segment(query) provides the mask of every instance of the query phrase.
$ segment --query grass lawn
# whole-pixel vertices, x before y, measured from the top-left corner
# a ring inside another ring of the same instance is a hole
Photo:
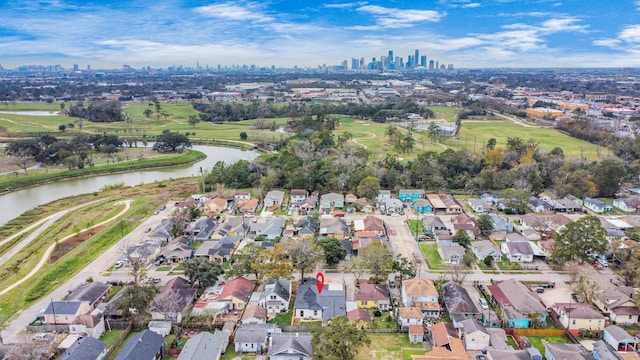
[[[171,270],[171,266],[165,265],[166,266],[161,266],[156,269],[156,271],[169,271]]]
[[[404,350],[403,353],[403,359],[406,360],[412,360],[412,355],[423,355],[427,352],[426,351],[425,349],[421,350]],[[414,345],[419,345],[417,344],[416,344]]]
[[[538,143],[541,150],[548,152],[558,146],[562,148],[566,158],[579,159],[582,153],[590,162],[598,158],[597,152],[598,146],[566,135],[554,129],[547,128],[525,127],[514,123],[508,120],[496,119],[490,119],[492,120],[462,121],[462,126],[457,139],[445,139],[444,144],[454,149],[467,149],[480,155],[483,146],[487,143],[490,138],[495,138],[497,141],[497,146],[506,146],[507,138],[519,137],[525,140],[533,139]],[[607,149],[601,148],[601,153],[600,158],[605,158],[609,155]]]
[[[404,358],[402,348],[416,348],[416,344],[409,344],[408,334],[368,334],[371,343],[369,346],[360,348],[355,358],[357,360],[369,360],[373,359],[382,360],[395,360]]]
[[[513,348],[514,349],[519,349],[513,337],[511,336],[507,336],[507,344]],[[544,353],[544,350],[543,352],[540,353]]]
[[[291,310],[285,313],[277,313],[275,317],[267,322],[271,323],[274,323],[283,326],[290,326],[292,323],[292,317],[293,313]]]
[[[436,119],[443,119],[449,122],[455,122],[456,120],[457,115],[461,110],[457,108],[452,107],[440,106],[433,106],[428,108],[433,111]]]
[[[430,269],[437,270],[443,270],[448,268],[442,264],[441,258],[437,250],[437,245],[433,243],[420,243],[420,247],[425,257],[427,263]]]
[[[230,342],[228,346],[224,355],[222,355],[221,360],[231,360],[236,358],[237,357],[242,360],[247,360],[256,359],[256,355],[237,355],[235,351],[234,344],[233,342]]]
[[[107,359],[115,359],[117,355],[123,348],[132,337],[141,332],[139,331],[134,331],[136,330],[132,331],[122,343],[114,352],[111,358]]]
[[[373,324],[372,328],[375,329],[387,329],[396,330],[397,328],[396,321],[394,317],[392,315],[389,320],[389,313],[388,311],[384,311],[380,317],[375,317],[372,313]]]
[[[478,268],[484,271],[488,270],[492,270],[494,269],[490,266],[488,266],[482,261],[476,261]]]
[[[506,260],[504,261],[498,262],[497,264],[500,270],[523,270],[522,266],[519,263],[507,261]]]
[[[105,331],[100,340],[107,344],[107,349],[108,349],[115,344],[118,338],[123,334],[125,330],[113,330],[109,331]]]
[[[542,340],[545,340],[551,343],[569,343],[569,340],[565,337],[527,337],[531,343],[533,347],[540,351],[541,355],[545,353],[545,349],[543,343],[542,345]]]
[[[422,234],[424,232],[423,221],[421,220],[406,220],[405,222],[411,231],[414,236],[416,235],[416,227],[417,229],[418,234]]]

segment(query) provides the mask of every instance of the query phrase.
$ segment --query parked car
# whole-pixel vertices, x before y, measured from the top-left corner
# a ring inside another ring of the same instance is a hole
[[[487,310],[489,308],[488,305],[487,301],[483,298],[480,298],[479,301],[482,308],[483,309]]]
[[[534,287],[533,290],[538,293],[544,293],[545,291],[546,290],[542,287],[538,286],[539,287]]]
[[[343,217],[346,215],[343,213],[337,213],[333,216],[336,217]]]
[[[120,260],[114,263],[114,268],[118,269],[119,268],[123,266],[124,264],[124,262]]]
[[[166,207],[167,206],[163,205],[161,206],[160,206],[159,210],[162,211],[166,209]]]
[[[147,227],[149,228],[145,229],[145,233],[149,233],[151,231],[151,227]]]
[[[584,301],[580,296],[580,295],[576,293],[572,293],[571,296],[573,300],[579,303],[583,303]]]

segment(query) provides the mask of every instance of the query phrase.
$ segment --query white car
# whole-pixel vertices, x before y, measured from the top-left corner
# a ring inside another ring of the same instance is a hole
[[[485,310],[488,309],[488,305],[487,301],[483,298],[480,298],[479,301],[482,308],[483,309]]]
[[[118,269],[119,268],[123,266],[124,264],[124,262],[120,260],[118,261],[114,264],[114,268]]]

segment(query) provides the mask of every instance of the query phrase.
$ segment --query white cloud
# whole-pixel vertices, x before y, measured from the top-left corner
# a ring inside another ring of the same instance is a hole
[[[636,8],[637,6],[636,10],[640,11],[640,0],[636,0],[635,2]]]
[[[617,48],[621,45],[621,41],[617,39],[602,39],[598,40],[594,40],[592,43],[597,46],[602,46],[612,48]]]
[[[202,6],[194,9],[195,12],[205,16],[228,20],[241,21],[252,21],[263,22],[272,21],[273,18],[263,13],[260,5],[255,3],[247,3],[243,6],[230,2],[226,3],[222,3],[213,5]]]
[[[387,8],[375,5],[366,5],[358,8],[357,10],[363,13],[372,14],[376,20],[377,24],[383,28],[405,28],[421,22],[438,22],[446,14],[431,10],[404,10],[392,8]],[[359,26],[355,26],[350,29],[359,30],[371,30],[376,27]]]
[[[461,5],[462,8],[476,8],[481,6],[481,4],[479,3],[469,3],[467,4]]]
[[[618,34],[618,38],[623,41],[630,43],[636,44],[640,44],[640,25],[632,25],[624,28],[623,31]]]
[[[366,4],[366,2],[353,2],[349,3],[342,3],[328,4],[324,4],[323,7],[328,8],[336,8],[340,9],[351,8],[362,6]]]
[[[555,18],[544,21],[541,25],[541,31],[548,33],[562,32],[567,31],[585,32],[588,26],[584,25],[579,25],[575,23],[581,21],[580,19],[569,17],[564,18]]]

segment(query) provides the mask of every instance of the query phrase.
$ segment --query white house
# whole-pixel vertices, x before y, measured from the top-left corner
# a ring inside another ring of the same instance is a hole
[[[483,201],[479,199],[473,198],[469,198],[467,202],[469,206],[473,211],[477,213],[481,213],[485,212],[489,210],[489,207],[486,202]]]
[[[613,203],[614,206],[624,211],[624,212],[631,213],[636,212],[636,208],[633,204],[633,202],[631,198],[620,198],[614,200]]]
[[[263,307],[269,312],[275,312],[288,311],[291,297],[291,281],[284,279],[277,280],[272,280],[267,282],[264,286],[264,290],[261,295],[258,304]]]
[[[265,196],[264,201],[265,208],[269,208],[273,206],[281,206],[284,200],[284,192],[282,191],[277,190],[273,190],[268,192]]]
[[[601,201],[601,200],[590,198],[588,198],[584,200],[584,206],[597,213],[608,212],[612,210],[612,206]]]
[[[534,252],[530,242],[526,241],[516,241],[514,242],[504,242],[501,246],[501,250],[504,255],[509,261],[521,263],[528,263],[533,262],[533,258]]]
[[[463,342],[465,345],[466,350],[475,350],[486,351],[490,344],[490,334],[483,324],[476,319],[466,319],[460,322],[461,328],[459,329]]]
[[[404,331],[408,330],[410,326],[423,326],[424,320],[424,316],[420,308],[416,307],[400,307],[398,313],[398,324]]]

